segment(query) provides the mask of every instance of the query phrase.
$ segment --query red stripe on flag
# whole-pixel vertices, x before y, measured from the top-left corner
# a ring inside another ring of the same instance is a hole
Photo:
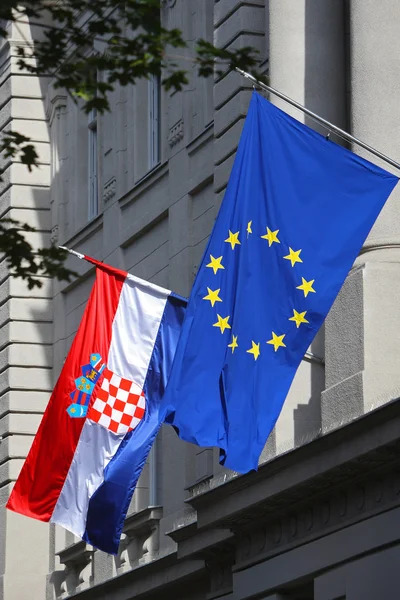
[[[70,394],[75,388],[75,379],[81,375],[81,367],[88,363],[91,354],[95,352],[102,356],[103,361],[107,360],[112,333],[112,327],[126,273],[99,263],[96,272],[96,280],[91,292],[83,317],[59,378],[52,394],[33,444],[6,506],[13,511],[44,521],[49,521],[52,514],[71,464],[81,432],[86,418],[71,418],[66,411],[71,402]],[[93,399],[99,382],[97,382],[92,398]]]

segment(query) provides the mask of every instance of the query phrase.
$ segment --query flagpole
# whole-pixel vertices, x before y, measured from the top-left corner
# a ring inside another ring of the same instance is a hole
[[[325,362],[324,359],[312,353],[307,351],[304,356],[304,359],[324,365]],[[67,247],[63,246],[59,246],[59,248],[66,251],[81,260],[85,259],[85,255],[75,251]],[[156,480],[156,474],[155,471],[152,475],[153,482],[154,488],[157,485]],[[157,496],[156,488],[153,493],[154,493],[153,499],[155,503]],[[155,456],[155,450],[154,453]]]
[[[72,255],[73,255],[81,260],[85,259],[85,255],[77,252],[67,247],[63,246],[58,246],[58,248],[66,251]]]
[[[236,71],[262,89],[278,97],[294,107],[298,109],[345,140],[358,145],[400,171],[400,164],[389,157],[338,127],[316,114],[288,96],[266,84],[258,80],[249,73],[244,71],[236,66]]]

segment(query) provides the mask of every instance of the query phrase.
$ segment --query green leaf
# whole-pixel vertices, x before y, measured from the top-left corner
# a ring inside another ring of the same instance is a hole
[[[30,19],[40,33],[33,45],[34,62],[30,49],[22,42],[17,48],[18,68],[37,76],[51,76],[54,87],[66,90],[72,98],[79,99],[85,113],[95,109],[100,113],[110,110],[109,95],[117,85],[126,86],[153,75],[161,76],[163,88],[168,91],[180,91],[186,86],[194,62],[199,77],[222,76],[237,67],[250,72],[259,80],[264,76],[256,71],[258,56],[256,51],[249,47],[232,50],[217,48],[207,40],[197,40],[194,57],[190,58],[185,50],[185,63],[179,60],[179,49],[188,48],[184,35],[178,28],[167,29],[161,19],[162,5],[160,0],[63,0],[0,0],[0,37],[7,38],[6,21],[15,22]],[[13,274],[26,280],[30,288],[41,285],[40,277],[44,275],[68,281],[76,274],[64,267],[65,252],[53,247],[39,249],[36,253],[23,235],[32,230],[28,225],[1,218],[0,223],[0,250]],[[0,152],[8,161],[20,161],[30,170],[37,166],[39,158],[34,145],[29,138],[15,131],[5,131],[0,138]],[[76,16],[89,15],[84,21]]]

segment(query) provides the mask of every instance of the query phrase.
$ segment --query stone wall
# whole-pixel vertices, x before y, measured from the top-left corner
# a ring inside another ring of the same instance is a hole
[[[239,600],[246,591],[277,599],[325,600],[346,597],[365,600],[367,584],[357,589],[338,585],[336,597],[329,593],[336,571],[340,582],[351,572],[339,560],[351,538],[338,531],[383,511],[376,488],[384,490],[386,512],[397,507],[396,472],[374,479],[373,468],[383,469],[379,448],[364,472],[369,432],[383,417],[368,416],[365,435],[355,444],[341,431],[315,439],[399,396],[398,359],[398,240],[397,191],[386,206],[328,317],[326,328],[317,337],[296,376],[281,415],[263,453],[259,472],[240,478],[219,466],[217,451],[182,443],[171,428],[163,427],[141,477],[129,511],[118,556],[112,557],[93,549],[64,530],[1,511],[0,563],[3,598],[21,600],[28,578],[33,600],[61,598],[80,593],[82,598],[158,598],[165,594],[192,599],[222,597]],[[19,163],[6,164],[0,189],[0,211],[36,225],[35,244],[52,240],[188,296],[227,184],[252,90],[246,79],[233,72],[202,81],[197,77],[192,48],[197,38],[205,37],[224,49],[251,45],[259,50],[260,66],[270,77],[271,85],[396,158],[399,122],[397,28],[400,12],[394,1],[302,0],[164,0],[162,22],[182,30],[189,48],[177,50],[175,60],[189,71],[189,85],[180,92],[160,92],[160,162],[155,165],[149,159],[149,81],[114,90],[110,98],[111,112],[97,119],[99,214],[88,219],[88,118],[66,93],[16,70],[14,53],[19,31],[11,31],[10,42],[0,49],[0,128],[11,126],[32,137],[40,150],[41,166],[30,175]],[[44,281],[42,289],[29,292],[21,281],[9,279],[4,263],[0,263],[1,323],[0,372],[1,502],[4,506],[78,326],[94,277],[94,269],[70,256],[67,265],[81,275],[71,284]],[[372,539],[367,551],[372,554],[388,543],[396,545],[396,530],[379,540],[373,539],[373,521],[362,530]],[[324,549],[322,569],[301,562],[301,544],[310,543],[306,558]],[[362,490],[369,490],[371,513],[353,512]],[[329,563],[329,544],[343,544],[335,559]],[[295,117],[326,133],[300,113],[284,105]],[[362,545],[342,560],[361,561]],[[380,570],[371,557],[365,559],[371,574]],[[356,477],[365,479],[356,491],[350,486]],[[348,473],[348,491],[339,487]],[[337,461],[336,479],[329,479]],[[23,563],[26,577],[17,576]],[[327,539],[318,547],[316,537]],[[349,457],[355,447],[358,459]],[[395,460],[389,451],[384,460]]]
[[[0,324],[1,328],[0,363],[0,498],[1,505],[0,566],[1,581],[0,597],[12,600],[23,598],[29,585],[31,599],[42,600],[45,596],[45,576],[49,566],[48,526],[4,510],[5,503],[35,434],[52,387],[52,281],[45,278],[41,279],[42,287],[29,290],[25,282],[10,277],[5,260],[0,263]],[[28,26],[22,25],[9,27],[9,38],[0,48],[0,131],[15,130],[31,138],[35,144],[39,155],[39,166],[30,173],[18,160],[2,159],[0,191],[0,215],[22,221],[36,228],[36,232],[27,234],[27,238],[34,247],[48,245],[50,237],[51,217],[49,192],[50,176],[50,145],[44,105],[47,83],[17,69],[16,47],[19,42],[28,45],[33,33]]]

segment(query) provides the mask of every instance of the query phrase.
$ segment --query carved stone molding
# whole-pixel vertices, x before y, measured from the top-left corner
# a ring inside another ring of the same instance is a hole
[[[60,118],[62,111],[62,109],[66,106],[67,102],[67,95],[57,94],[51,100],[47,100],[46,112],[46,116],[50,126],[51,126],[55,118]]]
[[[175,125],[170,128],[168,138],[169,146],[172,147],[174,146],[182,140],[184,136],[184,123],[183,119],[180,119]]]
[[[119,572],[130,570],[134,567],[152,561],[157,554],[159,547],[159,522],[162,517],[162,507],[157,506],[155,507],[149,507],[137,513],[132,514],[126,518],[118,554],[116,558],[116,567]]]
[[[56,225],[52,228],[51,232],[50,241],[52,245],[56,245],[58,241],[59,233],[59,227],[60,226]]]
[[[395,401],[338,430],[317,439],[304,446],[262,465],[257,472],[233,478],[224,483],[211,480],[204,486],[192,492],[188,502],[197,513],[197,528],[193,522],[190,530],[173,533],[178,545],[178,556],[199,556],[199,548],[206,559],[211,581],[221,580],[218,551],[213,555],[210,550],[217,549],[221,542],[207,532],[219,531],[231,536],[228,541],[235,546],[235,558],[230,567],[234,573],[239,573],[252,566],[350,527],[400,507],[400,401]]]
[[[111,199],[115,196],[116,192],[116,178],[112,177],[104,184],[103,193],[103,200],[104,204],[106,204],[111,201]]]
[[[223,596],[232,592],[233,588],[233,584],[232,567],[235,561],[235,549],[234,544],[227,542],[199,553],[199,557],[205,559],[206,565],[209,572],[209,592],[207,595],[207,600],[211,600]]]
[[[336,489],[334,485],[321,496],[316,496],[310,486],[308,495],[315,498],[314,502],[294,502],[297,507],[290,510],[280,510],[278,506],[270,504],[268,510],[258,511],[254,516],[258,526],[238,526],[236,532],[237,546],[236,563],[241,569],[279,553],[285,552],[294,547],[350,525],[366,518],[371,517],[400,505],[400,465],[384,474],[378,474]]]
[[[55,581],[54,579],[55,591],[62,593],[65,591],[68,596],[81,591],[84,587],[88,587],[91,583],[92,579],[92,565],[94,548],[82,540],[72,545],[57,553],[61,564],[65,565],[64,574],[64,581],[62,581],[62,577],[59,572]]]
[[[67,593],[66,582],[65,583],[66,575],[65,570],[56,570],[47,576],[47,585],[52,586],[54,590],[54,594],[57,599],[63,597]]]

